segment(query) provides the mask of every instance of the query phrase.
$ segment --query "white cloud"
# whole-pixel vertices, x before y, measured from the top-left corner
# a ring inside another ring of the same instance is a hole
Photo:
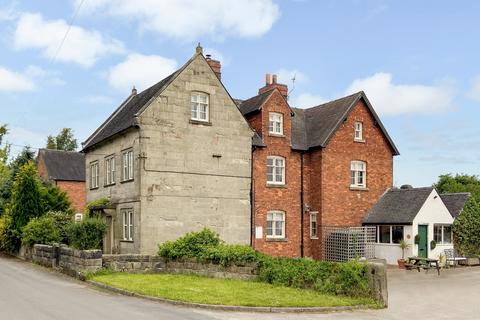
[[[65,35],[68,28],[67,22],[63,20],[46,20],[39,14],[25,13],[20,16],[14,35],[14,41],[16,49],[30,49],[32,48],[42,50],[43,55],[48,58],[53,59],[57,53],[56,60],[64,62],[72,62],[85,67],[90,67],[101,57],[110,54],[120,53],[124,52],[123,44],[117,40],[106,38],[97,31],[93,30],[87,30],[77,26],[72,26],[64,43],[57,55],[58,49]]]
[[[112,97],[103,95],[90,95],[83,98],[82,97],[82,101],[88,104],[97,105],[103,105],[112,104],[114,103],[114,99]]]
[[[18,145],[27,145],[33,147],[39,147],[45,145],[46,141],[47,134],[40,132],[35,132],[25,128],[16,126],[8,126],[9,132],[7,138],[9,143],[12,143]]]
[[[294,97],[290,103],[291,107],[303,108],[307,108],[311,107],[316,106],[325,102],[327,100],[320,96],[311,94],[309,93],[303,93],[296,96]]]
[[[130,90],[134,86],[141,91],[161,80],[175,71],[177,67],[177,61],[156,55],[131,54],[127,56],[126,60],[118,64],[111,69],[108,78],[110,85],[115,88],[126,91]]]
[[[467,93],[467,97],[475,101],[480,102],[480,76],[477,76],[472,80],[470,89],[469,90]]]
[[[17,4],[14,1],[7,6],[3,7],[0,8],[0,21],[9,21],[14,20],[18,17],[18,13],[16,9]]]
[[[138,23],[140,29],[157,32],[168,37],[184,40],[195,40],[204,35],[212,36],[219,39],[232,35],[243,37],[258,37],[269,31],[280,15],[279,6],[272,0],[211,0],[207,1],[185,0],[181,1],[177,0],[101,0],[97,1],[87,1],[82,8],[83,15],[97,12],[134,20]],[[81,0],[74,0],[74,7],[78,6]]]
[[[416,84],[396,84],[392,82],[392,75],[388,73],[377,73],[369,77],[354,80],[344,93],[348,94],[364,90],[378,113],[386,115],[394,115],[410,113],[435,113],[447,111],[454,108],[453,99],[455,94],[455,90],[451,84],[442,84],[429,86]]]
[[[35,89],[35,83],[26,74],[13,71],[7,69],[0,66],[0,91],[10,92],[23,91],[31,91]]]
[[[309,79],[307,75],[300,71],[296,69],[292,69],[292,70],[282,68],[278,70],[275,74],[277,74],[279,83],[287,84],[287,85],[291,86],[292,82],[292,80],[295,76],[295,84],[299,84],[308,82]]]

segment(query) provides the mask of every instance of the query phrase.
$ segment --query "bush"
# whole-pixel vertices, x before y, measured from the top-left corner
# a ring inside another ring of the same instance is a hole
[[[345,263],[338,263],[322,261],[318,261],[306,258],[299,259],[285,258],[277,258],[264,256],[260,263],[260,267],[259,280],[265,282],[278,285],[300,288],[307,288],[326,293],[339,295],[358,296],[370,295],[370,291],[366,274],[366,265],[353,260]]]
[[[110,200],[106,198],[99,198],[99,199],[92,201],[87,204],[84,209],[84,218],[89,218],[87,217],[95,218],[99,218],[98,216],[94,214],[95,215],[90,216],[90,209],[96,206],[110,205]]]
[[[217,246],[222,243],[218,234],[206,228],[198,232],[194,232],[188,233],[184,236],[174,241],[168,241],[160,246],[158,254],[161,256],[172,260],[184,258],[198,258],[205,253],[208,248]]]
[[[60,233],[55,223],[55,220],[51,217],[43,217],[39,218],[35,218],[31,219],[29,223],[23,228],[22,243],[24,245],[30,247],[36,244],[48,244],[59,243],[61,239]]]
[[[45,217],[48,217],[53,219],[56,226],[59,232],[61,239],[61,243],[66,244],[68,244],[68,238],[67,229],[69,225],[73,223],[73,219],[72,214],[68,213],[69,212],[57,211],[50,211],[45,214]]]
[[[224,266],[228,266],[232,264],[236,264],[239,265],[248,263],[257,262],[260,254],[250,247],[245,245],[231,245],[221,244],[217,246],[213,246],[209,247],[199,255],[198,260],[205,262],[210,262]]]
[[[480,203],[472,197],[467,202],[462,212],[455,220],[453,224],[453,229],[454,241],[460,253],[460,254],[471,257],[480,256]]]
[[[70,245],[75,248],[81,250],[97,249],[101,249],[102,241],[107,229],[107,225],[102,221],[98,219],[94,218],[88,218],[79,222],[71,224],[67,226],[66,232]]]

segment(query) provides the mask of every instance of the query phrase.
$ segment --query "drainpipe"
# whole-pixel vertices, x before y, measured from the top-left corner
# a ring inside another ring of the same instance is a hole
[[[303,259],[304,255],[304,214],[305,210],[304,205],[304,153],[302,150],[301,155],[301,190],[300,194],[301,208],[301,243],[300,250],[301,256]]]
[[[251,228],[250,245],[254,250],[255,248],[255,199],[254,178],[254,173],[253,169],[254,157],[255,146],[252,147],[251,162],[251,183],[250,194],[251,214],[251,219],[250,217]]]

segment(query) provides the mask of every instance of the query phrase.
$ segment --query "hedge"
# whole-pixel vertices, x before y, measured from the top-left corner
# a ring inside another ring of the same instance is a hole
[[[59,230],[56,225],[53,217],[44,216],[43,217],[31,219],[29,223],[22,229],[22,244],[28,247],[31,247],[35,244],[46,244],[48,245],[61,242],[61,238]]]
[[[98,219],[94,218],[88,218],[78,222],[70,224],[67,228],[66,233],[68,237],[70,246],[77,249],[81,250],[100,249],[104,235],[105,235],[107,228],[106,224],[102,221]]]

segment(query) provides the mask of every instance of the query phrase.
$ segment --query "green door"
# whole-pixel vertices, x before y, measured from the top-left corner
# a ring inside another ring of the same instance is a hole
[[[418,248],[418,256],[427,258],[428,256],[428,226],[426,225],[419,225],[418,228],[419,241]]]

